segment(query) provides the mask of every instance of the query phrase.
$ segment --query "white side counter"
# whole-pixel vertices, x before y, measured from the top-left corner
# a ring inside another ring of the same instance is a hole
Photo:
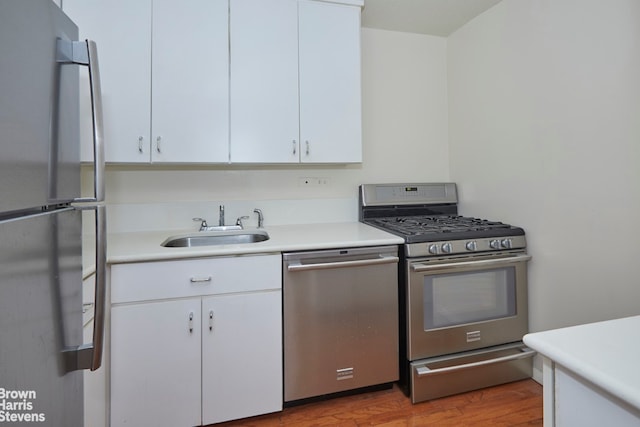
[[[525,344],[543,355],[544,407],[544,427],[582,426],[640,426],[640,316],[624,318],[529,334],[524,337]]]

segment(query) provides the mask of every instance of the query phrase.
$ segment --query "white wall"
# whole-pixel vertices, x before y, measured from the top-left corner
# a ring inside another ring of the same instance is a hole
[[[167,222],[179,220],[178,226],[192,226],[190,216],[215,216],[214,208],[219,202],[230,206],[235,201],[251,201],[246,204],[242,203],[226,217],[232,220],[237,215],[251,213],[250,207],[268,207],[264,217],[271,224],[295,221],[320,221],[321,217],[313,215],[326,199],[330,208],[339,211],[325,216],[328,222],[343,220],[357,220],[357,188],[360,183],[415,181],[447,181],[449,172],[447,110],[446,42],[445,38],[362,28],[363,161],[362,165],[314,166],[227,166],[205,167],[112,166],[107,169],[107,198],[111,209],[110,230],[117,231],[131,226],[148,228],[174,226]],[[298,182],[299,177],[329,177],[329,185],[321,187],[302,187]],[[159,211],[171,209],[170,204],[182,206],[168,215]],[[190,212],[183,207],[190,204],[194,206]],[[166,204],[158,208],[152,204]],[[89,171],[85,170],[88,184]],[[304,199],[312,202],[305,206]]]
[[[459,184],[462,212],[501,220],[523,226],[526,230],[530,252],[533,256],[529,275],[531,328],[535,331],[611,318],[640,314],[640,279],[637,266],[640,256],[638,220],[640,216],[640,2],[633,0],[504,0],[448,38],[448,52],[451,179]]]

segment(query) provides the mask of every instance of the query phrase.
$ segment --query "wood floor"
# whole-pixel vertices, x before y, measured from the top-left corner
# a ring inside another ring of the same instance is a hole
[[[412,405],[409,399],[395,386],[391,389],[332,399],[284,409],[282,412],[219,424],[216,426],[231,427],[241,426],[254,427],[291,426],[309,427],[316,426],[386,426],[390,427],[411,426],[495,426],[507,427],[528,426],[542,426],[542,386],[530,379]]]

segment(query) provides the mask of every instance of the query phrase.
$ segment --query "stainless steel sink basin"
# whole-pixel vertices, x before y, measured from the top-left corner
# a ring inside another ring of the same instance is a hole
[[[195,247],[217,245],[221,245],[244,244],[261,242],[269,239],[268,232],[261,230],[239,230],[237,231],[207,232],[199,232],[182,235],[172,236],[160,244],[164,247]]]

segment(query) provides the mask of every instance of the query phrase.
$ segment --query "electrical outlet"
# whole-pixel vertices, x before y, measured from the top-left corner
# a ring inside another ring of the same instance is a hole
[[[330,180],[326,177],[299,177],[298,180],[300,186],[310,187],[313,186],[325,186],[329,185]]]

